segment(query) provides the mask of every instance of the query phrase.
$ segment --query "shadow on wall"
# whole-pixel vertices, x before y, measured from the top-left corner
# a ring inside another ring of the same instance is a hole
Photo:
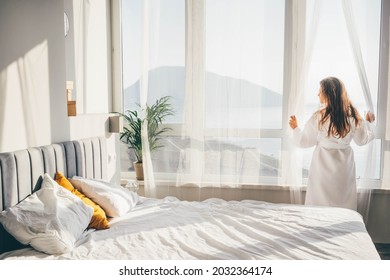
[[[24,148],[30,146],[36,146],[63,140],[69,136],[69,125],[66,120],[65,71],[64,24],[63,15],[63,1],[38,0],[34,1],[23,0],[19,1],[6,0],[0,2],[0,35],[2,39],[0,45],[0,152]]]

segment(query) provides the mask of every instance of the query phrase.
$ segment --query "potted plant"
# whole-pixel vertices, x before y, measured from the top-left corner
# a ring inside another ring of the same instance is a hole
[[[136,175],[136,180],[143,180],[142,149],[142,143],[141,130],[144,122],[147,121],[147,129],[150,152],[156,151],[162,147],[160,143],[162,134],[169,130],[169,128],[163,128],[160,126],[166,117],[174,114],[170,101],[170,96],[165,96],[156,100],[154,104],[146,106],[145,111],[144,118],[141,119],[140,111],[141,109],[139,104],[136,105],[140,108],[137,110],[128,110],[122,115],[124,119],[124,130],[120,134],[120,140],[127,145],[129,149],[133,150],[137,161],[133,162]]]

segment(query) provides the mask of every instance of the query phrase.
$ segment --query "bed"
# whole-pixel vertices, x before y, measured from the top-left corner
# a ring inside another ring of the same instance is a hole
[[[156,199],[139,196],[115,184],[107,183],[108,188],[115,187],[115,191],[124,192],[122,196],[131,195],[131,208],[117,215],[108,215],[109,229],[96,229],[86,228],[79,232],[73,243],[71,250],[58,254],[45,253],[31,245],[24,245],[19,242],[0,225],[0,259],[138,259],[153,260],[228,259],[232,260],[261,259],[269,260],[302,259],[306,260],[319,259],[346,259],[379,260],[380,258],[360,216],[357,212],[348,209],[324,207],[311,207],[300,205],[276,204],[253,200],[229,201],[213,198],[201,202],[181,201],[174,197]],[[0,205],[3,212],[20,204],[39,191],[48,174],[53,176],[58,170],[68,178],[80,178],[100,182],[107,182],[107,155],[105,138],[92,138],[61,143],[14,152],[0,154],[0,180],[1,184]]]

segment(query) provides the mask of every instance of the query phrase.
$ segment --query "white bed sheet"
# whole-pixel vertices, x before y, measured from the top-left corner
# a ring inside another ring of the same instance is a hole
[[[353,210],[338,208],[312,207],[297,205],[275,204],[248,200],[239,202],[211,199],[201,202],[180,201],[171,196],[164,199],[150,199],[142,198],[141,202],[130,212],[124,216],[110,220],[111,228],[106,230],[88,231],[83,238],[78,241],[77,246],[73,251],[59,256],[47,255],[29,248],[2,254],[0,259],[144,259],[150,260],[155,259],[264,259],[268,260],[277,259],[373,259],[379,260],[380,258],[359,214]]]

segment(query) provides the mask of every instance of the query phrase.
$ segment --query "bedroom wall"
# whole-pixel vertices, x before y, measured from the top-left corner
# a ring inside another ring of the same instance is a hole
[[[1,0],[0,6],[0,153],[69,140],[98,136],[104,136],[108,139],[109,167],[109,177],[111,181],[119,182],[119,174],[116,167],[116,135],[108,133],[108,118],[111,106],[111,80],[110,1],[102,0],[33,0]],[[66,81],[74,81],[74,87],[72,98],[77,103],[77,116],[69,118],[67,114]],[[64,28],[64,10],[67,14],[69,21],[69,33],[65,36]]]
[[[40,0],[30,1],[19,1],[5,0],[0,2],[0,122],[0,152],[10,151],[32,146],[42,145],[67,139],[69,135],[69,124],[66,112],[65,79],[65,57],[63,15],[63,1]]]

